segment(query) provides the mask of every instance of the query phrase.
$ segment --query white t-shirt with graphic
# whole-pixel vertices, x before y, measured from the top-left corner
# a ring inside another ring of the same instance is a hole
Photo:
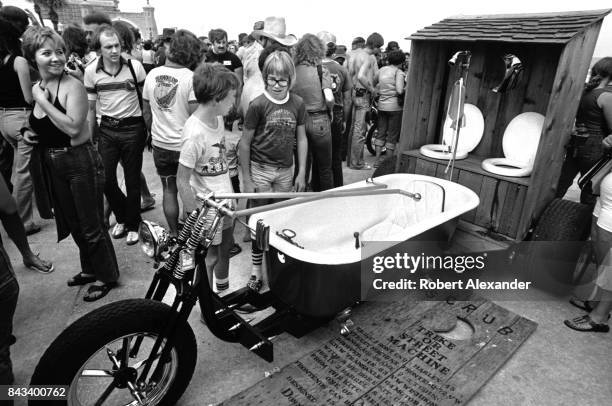
[[[184,141],[179,160],[182,165],[193,170],[189,183],[196,193],[233,193],[229,172],[225,140],[224,120],[220,115],[217,119],[217,128],[211,128],[193,115],[186,121],[183,133]]]
[[[176,68],[161,66],[151,70],[146,78],[143,91],[143,98],[150,103],[152,115],[152,145],[168,150],[181,151],[183,140],[183,128],[189,116],[189,102],[197,102],[193,90],[193,72],[186,68]]]

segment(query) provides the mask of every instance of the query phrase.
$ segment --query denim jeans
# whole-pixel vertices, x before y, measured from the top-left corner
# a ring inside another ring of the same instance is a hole
[[[342,147],[342,141],[344,133],[342,128],[344,119],[343,114],[344,116],[343,108],[339,107],[334,107],[333,112],[333,117],[331,125],[332,145],[332,170],[334,187],[338,187],[343,185],[342,160],[342,155],[341,151]]]
[[[83,273],[94,274],[98,280],[106,283],[118,281],[119,271],[115,252],[109,235],[104,225],[103,208],[104,170],[100,156],[90,142],[76,147],[72,147],[65,151],[47,149],[45,155],[45,165],[50,171],[53,192],[63,214],[68,223],[73,238],[79,249],[81,268]],[[140,170],[135,174],[139,178]]]
[[[356,96],[354,89],[353,91],[353,99],[352,116],[351,131],[349,137],[349,155],[347,165],[349,168],[356,169],[361,169],[365,166],[364,158],[364,154],[363,150],[367,131],[366,116],[370,109],[370,94],[368,93],[360,97]]]
[[[0,385],[9,385],[13,383],[12,363],[10,357],[10,346],[14,341],[12,333],[13,322],[13,318],[16,307],[19,291],[19,286],[7,254],[0,239]]]
[[[373,145],[382,147],[385,146],[388,150],[394,150],[400,133],[402,116],[403,112],[401,111],[386,111],[378,110],[378,129],[377,134],[373,141]]]
[[[312,171],[311,186],[314,191],[323,191],[333,188],[334,183],[332,171],[332,142],[330,120],[328,115],[323,113],[316,113],[314,114],[308,113],[306,119],[305,127],[309,146],[309,151],[312,157]]]
[[[32,146],[23,142],[20,128],[29,126],[29,117],[32,110],[26,109],[6,109],[0,108],[0,131],[5,140],[14,148],[14,160],[11,183],[13,184],[13,192],[17,205],[19,214],[24,224],[26,231],[33,226],[33,187],[29,167],[29,163],[32,151]]]
[[[137,231],[141,221],[140,210],[140,174],[142,169],[143,155],[146,138],[143,123],[117,128],[110,128],[103,123],[100,128],[100,137],[98,147],[104,164],[106,181],[104,192],[118,223],[125,224],[129,231]],[[123,168],[127,196],[120,190],[117,179],[117,166],[120,161]]]
[[[558,183],[556,197],[562,198],[573,183],[574,179],[579,172],[582,176],[603,156],[602,135],[592,135],[586,138],[578,137],[572,137],[562,168]],[[594,206],[598,197],[593,195],[590,183],[581,190],[580,199],[581,203]]]

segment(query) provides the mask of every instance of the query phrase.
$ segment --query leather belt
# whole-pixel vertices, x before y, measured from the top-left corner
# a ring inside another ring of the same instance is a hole
[[[141,116],[129,117],[119,119],[112,117],[103,115],[101,118],[101,123],[111,128],[117,128],[135,125],[143,122],[143,118]]]

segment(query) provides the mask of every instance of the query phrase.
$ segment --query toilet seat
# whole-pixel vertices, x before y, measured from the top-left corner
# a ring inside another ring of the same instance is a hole
[[[507,158],[490,158],[482,161],[482,168],[487,171],[493,173],[504,176],[511,177],[525,177],[530,175],[533,167],[526,166],[521,162],[514,161]]]
[[[545,117],[541,114],[533,112],[525,112],[513,118],[506,128],[503,137],[502,146],[505,158],[490,158],[483,161],[481,166],[486,171],[500,175],[510,177],[525,177],[531,174],[544,122]]]
[[[457,150],[455,159],[459,160],[467,158],[468,154],[476,148],[482,138],[484,131],[484,119],[482,113],[478,107],[467,102],[464,106],[465,126],[461,128],[457,145]],[[427,144],[422,146],[418,151],[423,155],[431,158],[443,160],[449,160],[453,158],[452,148],[455,129],[451,128],[452,122],[451,118],[447,116],[444,124],[443,131],[442,144]]]

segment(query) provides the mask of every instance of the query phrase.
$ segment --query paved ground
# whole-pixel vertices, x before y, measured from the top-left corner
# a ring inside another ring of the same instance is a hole
[[[610,405],[612,397],[612,357],[612,334],[588,334],[571,331],[561,324],[563,319],[578,316],[580,311],[572,307],[564,300],[548,298],[543,292],[537,302],[500,302],[502,306],[538,323],[538,329],[472,400],[471,405],[486,406],[503,403],[510,405]],[[4,233],[3,238],[15,266],[21,288],[21,292],[14,324],[18,340],[12,351],[17,384],[26,384],[40,356],[52,340],[69,324],[84,314],[101,305],[124,298],[143,297],[153,272],[149,259],[142,254],[138,246],[128,247],[123,240],[114,242],[122,274],[120,288],[111,291],[107,297],[95,303],[85,303],[82,299],[84,288],[68,288],[65,281],[79,270],[77,248],[70,237],[57,245],[54,223],[47,220],[43,225],[43,230],[29,239],[34,250],[40,252],[42,257],[54,261],[56,272],[44,276],[26,269],[19,263],[17,250]],[[196,334],[199,350],[196,371],[189,388],[181,400],[180,405],[205,405],[219,402],[263,379],[266,372],[294,361],[337,334],[339,330],[337,323],[332,323],[298,340],[284,333],[275,341],[275,362],[270,364],[251,354],[240,345],[225,343],[213,337],[200,322],[199,310],[192,313],[190,323]],[[235,234],[244,251],[231,261],[231,288],[242,287],[248,277],[250,260],[247,244],[241,242],[242,230],[241,225]],[[150,153],[145,154],[145,171],[151,190],[157,194],[158,203],[155,209],[145,214],[144,218],[164,223],[161,207],[161,186],[153,167]],[[370,172],[345,170],[345,184],[368,177]],[[356,310],[354,319],[357,323],[372,305],[364,304]]]

